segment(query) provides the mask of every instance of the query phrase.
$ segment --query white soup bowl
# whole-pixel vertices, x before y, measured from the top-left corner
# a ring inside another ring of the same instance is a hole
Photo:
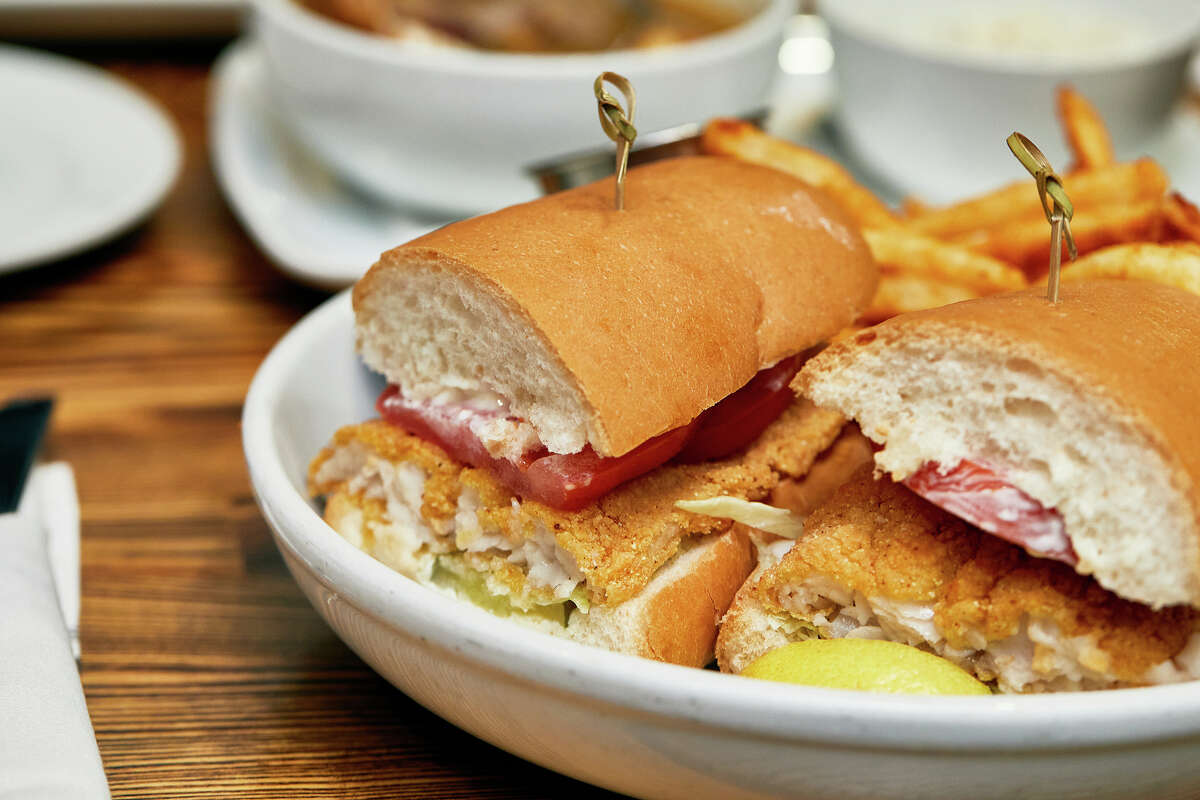
[[[539,196],[539,187],[524,167],[556,156],[609,143],[599,125],[592,83],[603,70],[628,76],[637,92],[636,127],[647,132],[714,116],[744,114],[764,105],[774,76],[785,23],[795,9],[795,0],[711,0],[741,11],[748,19],[729,30],[681,44],[649,49],[576,54],[512,54],[389,40],[336,23],[290,0],[255,0],[255,32],[265,48],[269,89],[287,126],[314,154],[355,185],[387,201],[462,215],[488,211]]]

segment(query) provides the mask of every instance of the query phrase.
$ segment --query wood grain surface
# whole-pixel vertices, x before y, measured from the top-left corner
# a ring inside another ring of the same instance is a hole
[[[48,391],[58,398],[45,457],[70,461],[75,470],[83,516],[82,679],[107,774],[116,798],[396,798],[400,797],[587,798],[612,796],[520,761],[445,724],[384,682],[336,639],[292,583],[253,500],[241,452],[239,414],[250,377],[276,338],[325,295],[296,286],[269,267],[228,210],[213,177],[206,141],[208,74],[217,46],[209,45],[72,49],[66,52],[99,64],[139,86],[166,107],[184,141],[185,162],[179,181],[161,209],[143,227],[96,251],[54,265],[0,278],[0,397]]]

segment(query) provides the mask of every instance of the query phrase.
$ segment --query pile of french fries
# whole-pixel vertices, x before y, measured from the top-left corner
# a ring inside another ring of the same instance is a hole
[[[932,208],[911,197],[895,212],[853,178],[847,170],[822,154],[766,134],[746,121],[720,118],[708,124],[701,139],[704,152],[738,158],[791,173],[835,198],[859,225],[883,273],[879,289],[862,322],[870,325],[897,314],[1019,288],[1045,281],[1050,246],[1049,227],[1032,181],[1020,180],[986,194],[945,207]],[[1059,117],[1073,160],[1062,181],[1076,211],[1070,226],[1081,258],[1071,265],[1063,253],[1063,280],[1091,277],[1113,277],[1155,280],[1200,293],[1200,210],[1177,193],[1169,192],[1170,178],[1152,158],[1119,163],[1105,122],[1089,100],[1066,85],[1056,93]]]

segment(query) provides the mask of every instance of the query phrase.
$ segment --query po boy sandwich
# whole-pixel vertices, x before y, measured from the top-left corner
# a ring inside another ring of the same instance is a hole
[[[382,418],[341,429],[310,467],[310,490],[326,499],[325,518],[344,537],[407,576],[549,632],[625,652],[699,667],[711,659],[716,623],[754,564],[746,533],[725,520],[685,513],[674,502],[723,495],[764,500],[784,482],[800,480],[844,427],[841,415],[795,399],[788,385],[807,354],[851,322],[871,299],[879,274],[862,239],[835,205],[794,178],[762,167],[716,158],[685,158],[629,171],[624,212],[612,208],[612,182],[605,181],[452,225],[385,253],[353,290],[358,348],[365,363],[388,380],[377,406]]]
[[[1004,691],[1055,691],[1163,683],[1200,677],[1200,640],[1195,607],[1200,604],[1200,419],[1193,409],[1200,394],[1200,298],[1172,287],[1134,281],[1085,281],[1064,288],[1061,303],[1051,306],[1037,289],[896,317],[831,347],[806,365],[793,385],[818,405],[850,416],[876,445],[874,477],[869,468],[808,519],[800,541],[764,547],[764,563],[739,594],[722,628],[717,657],[725,670],[738,671],[761,653],[794,638],[868,636],[915,644],[949,658]]]

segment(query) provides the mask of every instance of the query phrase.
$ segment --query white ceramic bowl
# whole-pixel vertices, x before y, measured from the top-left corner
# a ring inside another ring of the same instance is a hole
[[[717,115],[745,113],[763,105],[777,69],[777,55],[785,22],[794,10],[795,0],[718,0],[748,13],[747,21],[727,31],[684,44],[657,49],[615,51],[596,54],[510,54],[402,44],[331,22],[290,0],[255,0],[255,29],[266,51],[269,84],[284,119],[302,142],[351,182],[385,200],[457,213],[488,211],[538,196],[539,188],[523,167],[551,157],[609,143],[598,123],[592,81],[606,69],[627,75],[637,91],[636,127],[647,132]]]
[[[309,314],[274,348],[253,381],[243,412],[244,447],[256,496],[291,572],[314,606],[342,639],[383,676],[422,705],[473,734],[523,758],[591,783],[641,797],[668,798],[912,798],[1193,798],[1200,795],[1200,683],[1145,689],[1047,696],[938,697],[884,696],[777,684],[670,665],[602,651],[537,633],[421,587],[354,548],[323,523],[304,493],[306,466],[336,427],[370,417],[380,382],[361,368],[353,352],[352,313],[346,292]]]
[[[1118,149],[1128,155],[1141,155],[1144,144],[1160,129],[1181,89],[1189,53],[1200,33],[1200,4],[1194,0],[1042,0],[1000,4],[987,0],[911,0],[900,6],[890,0],[827,0],[820,9],[830,26],[838,88],[837,126],[847,145],[866,167],[898,189],[934,202],[946,202],[1016,180],[1025,174],[1006,147],[1004,139],[1015,129],[1029,135],[1061,170],[1068,160],[1054,109],[1054,89],[1063,82],[1071,82],[1097,105],[1111,128]],[[958,48],[919,39],[921,30],[948,30],[949,21],[972,13],[1003,20],[1027,19],[1029,25],[1066,19],[1072,22],[1056,30],[1065,49],[1074,41],[1093,42],[1098,51],[1047,61],[1019,51],[995,52],[962,44]],[[1103,40],[1110,24],[1122,19],[1137,27],[1135,41]]]

